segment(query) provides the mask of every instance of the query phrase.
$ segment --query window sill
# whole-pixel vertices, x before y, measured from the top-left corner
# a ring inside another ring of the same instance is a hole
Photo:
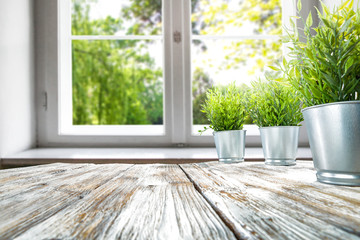
[[[57,162],[70,163],[130,163],[134,164],[161,163],[177,164],[184,163],[190,163],[212,161],[218,161],[216,150],[215,148],[36,148],[1,158],[1,167],[24,166],[53,163]],[[264,159],[262,148],[246,148],[245,153],[245,161],[263,161]],[[311,152],[309,148],[299,148],[297,159],[306,160],[312,160]]]

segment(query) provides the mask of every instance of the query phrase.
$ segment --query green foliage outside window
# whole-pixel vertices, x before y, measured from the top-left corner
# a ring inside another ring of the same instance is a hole
[[[193,35],[234,35],[238,34],[251,35],[281,35],[282,31],[282,23],[281,0],[246,0],[242,1],[214,0],[191,0],[193,12],[191,17],[192,31]],[[225,58],[221,60],[221,64],[217,66],[217,70],[225,72],[233,69],[246,70],[246,74],[251,77],[260,72],[264,73],[270,73],[268,66],[277,64],[281,60],[282,54],[282,44],[281,40],[267,39],[244,39],[237,41],[230,41],[221,51],[225,53]],[[206,73],[206,68],[214,68],[212,59],[209,59],[204,65],[203,73],[207,75],[206,79],[202,76],[197,68],[193,73],[193,124],[209,124],[204,112],[199,112],[205,98],[205,91],[197,91],[195,87],[204,79],[210,83],[209,88],[217,81],[222,79],[215,79],[210,75]],[[200,40],[193,40],[194,44],[206,54],[208,51],[207,43]],[[251,117],[247,116],[245,124],[252,124]],[[232,80],[238,79],[240,74],[234,75]],[[235,1],[237,10],[233,10],[233,4]],[[215,55],[215,61],[220,61]],[[229,33],[229,29],[233,30]]]
[[[73,96],[73,124],[78,125],[139,124],[163,124],[163,72],[148,50],[154,47],[157,40],[72,40],[72,66],[73,74],[72,78]],[[119,17],[92,18],[90,5],[98,0],[72,0],[72,35],[113,35],[119,32],[132,35],[154,35],[161,34],[162,28],[162,17],[161,0],[130,0],[128,5],[122,8]],[[195,10],[202,4],[213,4],[213,1],[197,0],[191,0],[191,8],[194,13],[191,17],[194,34],[206,34],[214,31],[220,33],[227,24],[238,28],[246,22],[251,22],[254,26],[254,33],[265,34],[279,34],[281,30],[281,9],[279,0],[255,0],[239,1],[242,7],[240,12],[232,12],[224,18],[215,17],[225,13],[229,0],[215,0],[223,7],[219,8],[209,8],[203,13],[204,17],[197,15]],[[227,59],[223,59],[222,66],[217,70],[224,71],[231,67],[242,67],[248,59],[253,59],[255,64],[252,68],[248,70],[250,74],[258,69],[264,70],[264,66],[274,64],[281,54],[281,43],[277,42],[261,40],[246,40],[222,50],[227,52]],[[211,88],[214,82],[213,76],[206,70],[210,67],[205,65],[195,70],[192,77],[193,115],[193,124],[208,124],[207,118],[201,110],[201,105],[206,97],[206,90]],[[204,42],[199,41],[196,46],[204,52],[208,49]],[[258,59],[259,55],[243,49],[254,49],[263,56]],[[247,118],[247,123],[251,123],[251,119]]]
[[[281,0],[245,0],[241,1],[217,0],[193,0],[192,3],[195,10],[191,17],[192,23],[193,34],[198,35],[234,35],[238,34],[249,35],[281,35],[283,30],[282,23]],[[254,62],[247,70],[248,74],[253,75],[258,71],[267,72],[267,66],[272,65],[281,59],[282,53],[282,44],[281,40],[264,40],[244,39],[246,40],[230,42],[227,47],[221,50],[226,52],[226,59],[224,59],[220,70],[225,71],[231,68],[241,68],[250,62]],[[206,51],[207,47],[204,43],[198,42],[199,47]],[[236,6],[238,10],[234,11],[230,2],[236,2]]]
[[[121,40],[72,40],[72,60],[73,112],[73,125],[79,125],[144,124],[163,124],[163,102],[162,69],[156,67],[154,60],[147,51],[151,41]],[[82,1],[75,1],[72,14],[72,35],[111,35],[125,28],[120,18],[115,19],[109,16],[104,19],[90,19],[89,13],[90,7]]]

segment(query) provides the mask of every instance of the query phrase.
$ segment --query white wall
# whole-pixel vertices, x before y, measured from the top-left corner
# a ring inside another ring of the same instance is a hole
[[[58,132],[57,129],[51,126],[57,126],[57,110],[58,100],[57,90],[58,68],[58,47],[57,43],[58,39],[58,19],[57,12],[58,0],[34,0],[35,39],[35,58],[36,66],[35,71],[37,88],[36,91],[36,100],[37,106],[41,106],[37,110],[37,115],[38,143],[39,147],[54,147],[61,146],[61,144],[48,142],[49,137],[48,135],[52,133],[56,136]],[[49,97],[48,98],[46,108],[42,107],[44,103],[44,95],[45,91]],[[53,122],[46,120],[50,118],[55,122]]]
[[[32,0],[0,0],[0,157],[2,157],[35,146],[36,143],[34,87],[33,32],[33,4]]]

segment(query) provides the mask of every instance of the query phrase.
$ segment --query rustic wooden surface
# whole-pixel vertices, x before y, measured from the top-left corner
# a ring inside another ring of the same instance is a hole
[[[53,164],[49,165],[28,168],[4,170],[0,172],[0,239],[138,239],[190,239],[194,237],[208,239],[235,239],[234,235],[205,200],[195,189],[192,184],[180,168],[176,165],[127,165],[121,164],[115,165],[71,164]]]
[[[312,162],[298,161],[297,166],[285,167],[266,166],[263,162],[256,163],[222,164],[215,162],[177,165],[173,164],[147,164],[143,165],[121,164],[68,164],[60,163],[13,169],[0,170],[0,239],[237,239],[360,239],[360,187],[346,187],[322,184],[317,182]]]
[[[238,238],[273,239],[360,239],[360,187],[346,187],[323,184],[316,181],[316,176],[311,162],[298,162],[296,166],[288,167],[268,166],[262,163],[250,163],[234,164],[230,166],[214,163],[204,163],[181,166],[201,194],[205,197],[224,220],[233,226],[234,231]]]

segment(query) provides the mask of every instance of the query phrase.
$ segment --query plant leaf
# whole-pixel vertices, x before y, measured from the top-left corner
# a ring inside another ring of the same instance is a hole
[[[280,71],[280,69],[276,67],[272,66],[268,66],[269,68],[275,71]]]
[[[301,11],[302,7],[302,5],[301,0],[298,0],[297,4],[297,8],[299,12]]]
[[[306,21],[306,25],[309,29],[313,24],[313,20],[311,12],[310,11]]]
[[[345,32],[348,28],[352,20],[352,18],[349,19],[343,23],[343,24],[339,32],[341,33]]]

